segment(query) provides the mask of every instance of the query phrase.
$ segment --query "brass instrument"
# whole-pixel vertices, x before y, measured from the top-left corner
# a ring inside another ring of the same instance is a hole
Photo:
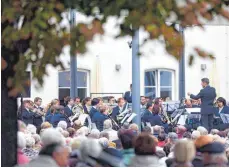
[[[166,109],[167,108],[162,109],[164,108],[161,108],[161,115],[164,116],[162,117],[166,119],[168,124],[172,123],[171,122],[167,114]]]

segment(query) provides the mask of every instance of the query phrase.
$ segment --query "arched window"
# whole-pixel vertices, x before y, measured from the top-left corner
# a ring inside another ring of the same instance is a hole
[[[161,69],[155,69],[157,70],[146,71],[145,74],[145,96],[152,98],[160,97],[165,99],[168,98],[170,99],[174,99],[173,94],[173,90],[174,84],[173,86],[174,80],[174,71],[167,70]]]

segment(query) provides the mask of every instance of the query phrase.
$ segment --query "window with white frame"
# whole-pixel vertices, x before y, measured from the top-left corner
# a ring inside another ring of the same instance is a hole
[[[161,69],[156,69],[158,70],[146,71],[145,74],[145,96],[149,97],[153,99],[157,97],[174,99],[173,95],[174,93],[173,89],[174,85],[173,86],[174,80],[174,71]]]
[[[84,70],[78,70],[77,73],[77,82],[78,96],[82,99],[88,96],[89,92],[89,72]],[[59,75],[59,99],[62,100],[66,96],[70,96],[70,87],[71,81],[70,71],[60,71],[58,77]]]

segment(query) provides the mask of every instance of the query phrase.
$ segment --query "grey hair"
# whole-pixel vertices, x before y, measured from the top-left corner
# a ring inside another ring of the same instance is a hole
[[[212,129],[210,133],[210,134],[214,135],[218,133],[220,131],[216,129]]]
[[[210,163],[215,163],[216,161],[220,161],[220,163],[227,163],[228,161],[227,156],[226,158],[226,153],[224,152],[222,153],[216,153],[210,154],[209,152],[208,157],[209,155],[207,162]]]
[[[201,136],[200,132],[196,130],[195,129],[192,133],[191,137],[193,138],[191,139],[195,139],[194,140]]]
[[[45,146],[53,144],[65,145],[65,139],[61,133],[57,130],[53,128],[48,128],[44,130],[41,135],[41,140],[43,145]]]
[[[90,134],[89,135],[90,139],[91,138],[99,139],[100,135],[100,131],[97,129],[92,129]]]
[[[17,132],[17,144],[18,148],[21,148],[22,149],[26,147],[26,143],[25,134],[22,132]]]
[[[37,128],[33,125],[32,124],[28,124],[27,127],[27,131],[32,134],[36,134],[36,132]]]
[[[29,148],[33,147],[35,144],[35,140],[31,135],[27,134],[25,137],[26,143],[26,147]]]
[[[65,121],[60,121],[57,126],[58,127],[60,127],[64,130],[68,129],[67,128],[67,122]]]
[[[69,137],[69,132],[67,131],[63,131],[62,134],[65,138]]]
[[[82,127],[78,130],[76,132],[77,135],[81,135],[85,136],[89,134],[89,130],[88,127],[84,126]]]
[[[104,121],[103,127],[104,131],[106,129],[108,129],[112,128],[112,123],[110,119],[108,119]]]
[[[99,142],[104,149],[107,148],[108,148],[109,144],[109,140],[107,138],[103,137],[99,139]]]
[[[201,135],[208,135],[208,131],[205,127],[201,126],[200,125],[197,129],[197,131],[199,131]]]
[[[35,141],[35,145],[36,144],[41,141],[40,135],[36,134],[33,134],[32,137],[33,137]]]

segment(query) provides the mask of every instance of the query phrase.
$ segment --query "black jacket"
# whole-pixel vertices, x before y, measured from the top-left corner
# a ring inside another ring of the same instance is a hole
[[[21,118],[23,122],[27,125],[30,124],[34,124],[34,117],[35,113],[31,112],[26,109],[23,109],[22,113],[21,117],[22,116]]]
[[[36,127],[40,127],[42,123],[43,122],[42,115],[41,115],[37,113],[35,113],[34,116],[34,124]],[[35,107],[36,109],[40,109],[42,112],[43,108],[39,107]]]
[[[204,87],[206,88],[201,89],[198,95],[195,95],[191,94],[190,97],[191,99],[195,99],[196,100],[201,99],[201,103],[200,107],[201,109],[201,113],[202,115],[206,115],[213,114],[215,110],[213,106],[215,98],[216,98],[216,92],[215,88],[208,86]]]
[[[149,110],[146,110],[143,115],[142,120],[142,121],[145,125],[147,121],[148,122],[152,125],[150,126],[154,126],[157,125],[162,126],[162,124],[163,124],[160,116],[156,114],[152,114]]]
[[[67,117],[69,117],[73,115],[73,113],[71,109],[67,106],[65,107],[64,108],[64,112]]]
[[[130,96],[130,91],[127,91],[126,93],[125,91],[124,98],[128,103],[132,103],[132,93]]]

